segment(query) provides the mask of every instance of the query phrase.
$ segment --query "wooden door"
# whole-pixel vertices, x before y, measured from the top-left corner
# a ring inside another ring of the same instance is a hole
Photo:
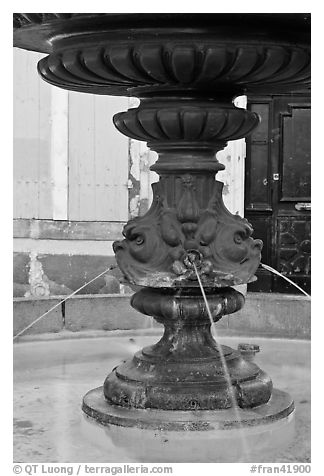
[[[245,182],[245,215],[254,228],[254,237],[263,239],[264,244],[262,262],[271,266],[291,279],[308,292],[310,292],[310,213],[311,208],[310,189],[310,129],[311,125],[310,114],[310,99],[308,95],[300,96],[278,96],[262,98],[249,98],[248,108],[261,116],[261,124],[247,141],[247,152]],[[259,269],[257,282],[249,286],[251,291],[284,292],[295,293],[299,292],[283,279],[273,275],[263,269]]]

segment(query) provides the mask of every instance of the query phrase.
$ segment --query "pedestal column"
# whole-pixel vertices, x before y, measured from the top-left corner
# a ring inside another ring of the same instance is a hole
[[[167,410],[218,409],[232,407],[231,396],[219,351],[210,331],[211,324],[198,283],[195,266],[203,283],[214,322],[224,315],[236,312],[244,305],[244,297],[230,286],[246,283],[254,279],[254,273],[259,264],[262,241],[251,238],[252,226],[241,217],[232,215],[224,206],[222,198],[222,183],[215,181],[215,174],[225,167],[215,159],[216,152],[226,147],[227,141],[244,137],[257,126],[259,119],[256,114],[233,106],[228,95],[224,94],[224,101],[207,98],[157,97],[142,100],[140,106],[114,116],[114,123],[121,132],[132,138],[147,141],[149,147],[159,153],[158,161],[150,168],[160,174],[160,181],[153,185],[153,203],[146,215],[131,220],[124,228],[125,240],[113,243],[118,265],[129,283],[146,287],[133,296],[131,305],[140,312],[150,315],[165,325],[165,333],[159,343],[136,354],[132,360],[117,368],[104,382],[104,395],[110,403],[133,408],[158,408]],[[224,347],[224,354],[238,405],[243,408],[257,406],[267,402],[271,396],[272,382],[255,364],[247,363],[238,352]]]

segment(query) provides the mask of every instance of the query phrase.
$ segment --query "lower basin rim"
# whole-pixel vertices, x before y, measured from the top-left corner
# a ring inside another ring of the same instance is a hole
[[[198,431],[248,429],[256,428],[265,425],[269,426],[276,423],[293,417],[295,407],[292,399],[288,393],[277,389],[273,389],[271,398],[268,403],[251,409],[245,409],[203,410],[174,410],[140,409],[123,407],[109,402],[105,399],[102,386],[89,391],[83,398],[82,407],[83,412],[91,419],[103,426],[115,425],[125,427],[135,427],[145,429],[155,429],[175,431]]]

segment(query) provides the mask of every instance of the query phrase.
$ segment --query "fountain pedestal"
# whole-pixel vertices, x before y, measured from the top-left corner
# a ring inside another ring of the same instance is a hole
[[[231,392],[234,391],[234,397],[240,407],[249,408],[267,403],[271,395],[272,385],[270,378],[254,364],[244,360],[240,353],[228,347],[223,346],[219,349],[210,332],[211,324],[199,289],[161,291],[154,289],[145,289],[133,295],[132,306],[142,313],[151,315],[165,326],[164,334],[159,342],[136,353],[133,359],[117,367],[107,378],[104,384],[104,394],[108,402],[130,408],[151,408],[163,410],[212,410],[229,408],[233,405]],[[217,321],[223,315],[240,308],[244,300],[241,294],[232,289],[222,288],[218,293],[213,290],[207,299],[212,313]],[[227,369],[223,368],[224,363],[219,353],[221,349]],[[228,376],[233,387],[229,388],[227,380]]]
[[[45,81],[63,88],[87,93],[134,96],[140,99],[140,106],[115,115],[114,122],[119,131],[129,137],[144,141],[160,156],[152,168],[161,176],[159,182],[153,185],[153,203],[146,215],[131,220],[124,228],[124,240],[114,243],[116,259],[128,283],[142,289],[132,297],[132,306],[141,312],[152,316],[165,325],[165,333],[158,343],[137,353],[132,360],[120,365],[109,374],[102,389],[92,391],[84,397],[83,408],[86,414],[103,424],[180,429],[216,429],[222,432],[240,421],[246,432],[262,435],[263,426],[291,420],[294,407],[289,395],[273,390],[271,380],[257,365],[230,348],[224,347],[223,352],[239,413],[234,412],[229,383],[219,349],[210,332],[211,322],[197,282],[196,268],[205,290],[213,321],[241,309],[245,298],[231,286],[252,282],[260,262],[262,242],[252,238],[252,227],[246,220],[229,212],[222,202],[222,183],[215,181],[215,173],[224,168],[215,158],[216,153],[224,148],[228,141],[246,137],[260,123],[257,114],[235,107],[232,99],[249,91],[262,93],[297,91],[308,83],[310,74],[309,18],[301,14],[211,14],[157,14],[14,14],[15,46],[49,53],[38,64],[39,73]]]

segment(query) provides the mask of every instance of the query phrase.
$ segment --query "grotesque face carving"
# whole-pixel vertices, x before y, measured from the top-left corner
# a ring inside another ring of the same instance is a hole
[[[156,255],[155,251],[159,243],[159,238],[155,231],[154,227],[147,224],[137,224],[133,222],[126,226],[124,230],[125,237],[128,242],[128,248],[130,256],[136,261],[142,263],[146,263],[153,260],[156,261]]]
[[[205,285],[212,287],[221,287],[245,283],[250,281],[259,264],[262,241],[250,238],[253,230],[250,224],[243,218],[231,214],[224,206],[221,195],[223,185],[219,182],[215,182],[214,191],[206,209],[200,210],[196,201],[194,188],[189,193],[188,180],[181,200],[176,207],[171,208],[166,205],[162,183],[155,184],[153,205],[146,215],[132,220],[124,227],[125,240],[114,243],[114,249],[119,266],[128,280],[134,284],[157,287],[167,287],[175,285],[192,286],[196,284],[197,279],[194,267],[196,267]]]
[[[261,256],[262,244],[262,240],[254,240],[251,236],[253,229],[248,223],[240,217],[236,215],[235,222],[231,223],[218,222],[218,226],[215,235],[208,248],[208,253],[213,263],[218,263],[213,267],[214,271],[220,271],[228,274],[228,278],[234,280],[236,284],[247,282],[251,279],[259,264]],[[229,278],[230,274],[234,278]]]

